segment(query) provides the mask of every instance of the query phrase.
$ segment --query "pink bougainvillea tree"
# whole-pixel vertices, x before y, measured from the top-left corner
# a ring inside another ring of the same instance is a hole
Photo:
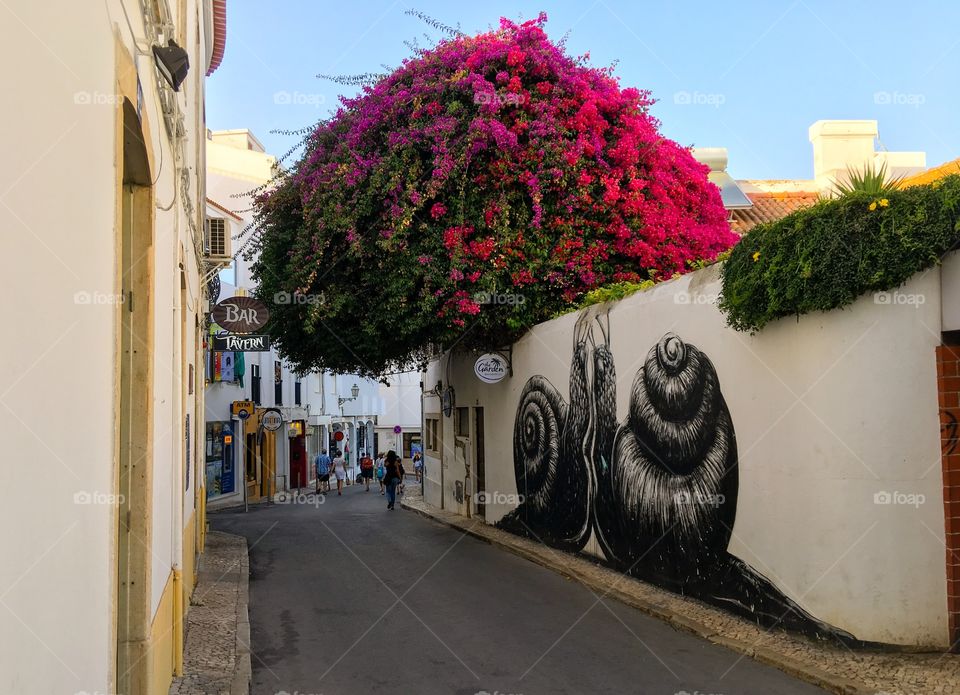
[[[587,291],[611,283],[662,279],[687,270],[696,262],[714,258],[734,243],[719,193],[687,149],[662,136],[648,110],[653,100],[647,91],[621,87],[609,69],[594,68],[547,38],[544,15],[520,24],[501,19],[499,29],[473,36],[455,35],[422,52],[343,103],[337,112],[308,136],[302,158],[259,198],[255,272],[260,296],[272,302],[272,332],[281,349],[299,366],[377,373],[438,348],[505,346],[529,327],[578,302]]]

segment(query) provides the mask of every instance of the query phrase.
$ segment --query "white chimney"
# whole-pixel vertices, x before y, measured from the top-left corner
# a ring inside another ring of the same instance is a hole
[[[925,152],[877,152],[875,145],[878,135],[878,124],[876,120],[819,120],[809,127],[809,139],[813,146],[814,179],[819,190],[826,191],[832,188],[835,181],[844,179],[848,169],[862,171],[867,167],[878,168],[885,164],[888,177],[907,175],[926,168]]]
[[[848,168],[862,170],[865,166],[873,164],[875,156],[875,140],[878,134],[878,125],[876,120],[818,120],[809,129],[809,139],[813,146],[814,178],[819,189],[824,190],[830,188],[835,179],[846,172]]]

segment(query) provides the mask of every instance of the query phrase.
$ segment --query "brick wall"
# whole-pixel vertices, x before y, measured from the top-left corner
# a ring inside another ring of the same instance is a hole
[[[960,345],[942,345],[936,348],[941,434],[941,441],[944,493],[947,593],[951,651],[960,651]]]

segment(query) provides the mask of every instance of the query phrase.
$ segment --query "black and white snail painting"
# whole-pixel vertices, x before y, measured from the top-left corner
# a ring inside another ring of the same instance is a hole
[[[737,444],[733,423],[713,363],[700,349],[669,332],[650,348],[632,383],[627,416],[620,422],[616,410],[616,376],[607,317],[583,316],[576,325],[569,386],[569,402],[544,376],[531,376],[522,391],[514,426],[514,468],[522,503],[498,522],[500,528],[573,552],[581,551],[593,537],[609,564],[627,574],[722,607],[749,618],[763,626],[790,629],[815,638],[857,644],[855,637],[814,618],[760,573],[727,551],[735,521],[739,488]]]

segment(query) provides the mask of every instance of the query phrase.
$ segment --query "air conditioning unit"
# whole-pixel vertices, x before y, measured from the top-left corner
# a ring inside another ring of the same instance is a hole
[[[204,254],[207,260],[213,263],[228,265],[232,260],[232,247],[229,223],[224,218],[214,217],[207,217],[204,222]]]

